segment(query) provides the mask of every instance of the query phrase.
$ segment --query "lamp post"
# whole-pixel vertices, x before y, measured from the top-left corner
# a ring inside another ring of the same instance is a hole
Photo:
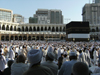
[[[75,40],[75,38],[73,38],[73,43]]]
[[[88,40],[89,42],[89,37]]]

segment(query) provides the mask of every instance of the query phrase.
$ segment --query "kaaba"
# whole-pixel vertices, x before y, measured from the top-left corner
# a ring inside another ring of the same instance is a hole
[[[90,37],[89,31],[90,32],[89,22],[75,21],[73,21],[67,24],[66,25],[66,41],[89,41]]]

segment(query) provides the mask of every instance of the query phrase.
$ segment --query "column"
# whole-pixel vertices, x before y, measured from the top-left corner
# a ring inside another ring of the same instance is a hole
[[[35,36],[35,42],[37,40],[37,36]]]
[[[5,29],[6,31],[7,24],[5,24]]]
[[[41,40],[41,36],[39,36],[39,40]]]
[[[39,28],[41,32],[41,25]]]
[[[13,35],[13,41],[15,41],[15,35]]]
[[[4,42],[6,40],[6,36],[4,34]]]
[[[10,24],[9,26],[9,32],[10,30]]]
[[[32,40],[32,34],[31,36],[31,42]]]
[[[27,40],[28,42],[28,37],[29,35],[27,33]]]
[[[61,33],[60,35],[60,40],[61,38]]]
[[[19,34],[18,36],[18,42],[19,40]]]
[[[23,34],[22,36],[22,42],[23,40]]]
[[[1,31],[2,29],[2,25],[4,24],[1,24]]]
[[[9,34],[9,41],[11,41],[10,38],[11,38],[11,34]]]
[[[52,42],[53,40],[53,34],[52,36]]]
[[[1,36],[2,36],[0,32],[0,42],[1,40]]]

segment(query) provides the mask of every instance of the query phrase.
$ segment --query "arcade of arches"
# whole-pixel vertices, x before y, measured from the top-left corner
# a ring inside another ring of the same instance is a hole
[[[2,35],[1,37],[1,41],[10,41],[12,40],[17,41],[15,40],[23,41],[21,40],[25,41],[24,40],[30,41],[35,40],[52,40],[50,41],[59,40],[64,40],[65,38],[65,36],[61,35],[29,35],[25,34],[27,35]]]
[[[58,25],[60,24],[56,25],[58,24],[55,25],[51,24],[47,25],[43,25],[29,24],[19,24],[21,25],[16,24],[12,24],[0,23],[0,31],[1,29],[0,34],[0,40],[3,41],[7,41],[16,40],[14,41],[18,40],[20,41],[24,40],[22,41],[27,40],[27,41],[36,40],[65,40],[66,34],[65,29],[66,31],[65,25],[63,24]],[[33,34],[34,33],[36,34]]]

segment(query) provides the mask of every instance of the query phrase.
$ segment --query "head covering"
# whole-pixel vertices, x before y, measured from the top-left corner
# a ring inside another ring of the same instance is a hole
[[[35,64],[40,62],[43,54],[42,51],[43,50],[33,49],[29,51],[28,54],[28,59],[30,63],[30,67]]]
[[[82,49],[79,49],[79,51],[82,51]]]
[[[70,51],[69,56],[77,56],[76,52],[71,52]]]
[[[47,55],[48,57],[54,60],[55,56],[53,52],[48,52]]]
[[[51,46],[49,46],[48,51],[49,52],[53,52],[53,50]]]

